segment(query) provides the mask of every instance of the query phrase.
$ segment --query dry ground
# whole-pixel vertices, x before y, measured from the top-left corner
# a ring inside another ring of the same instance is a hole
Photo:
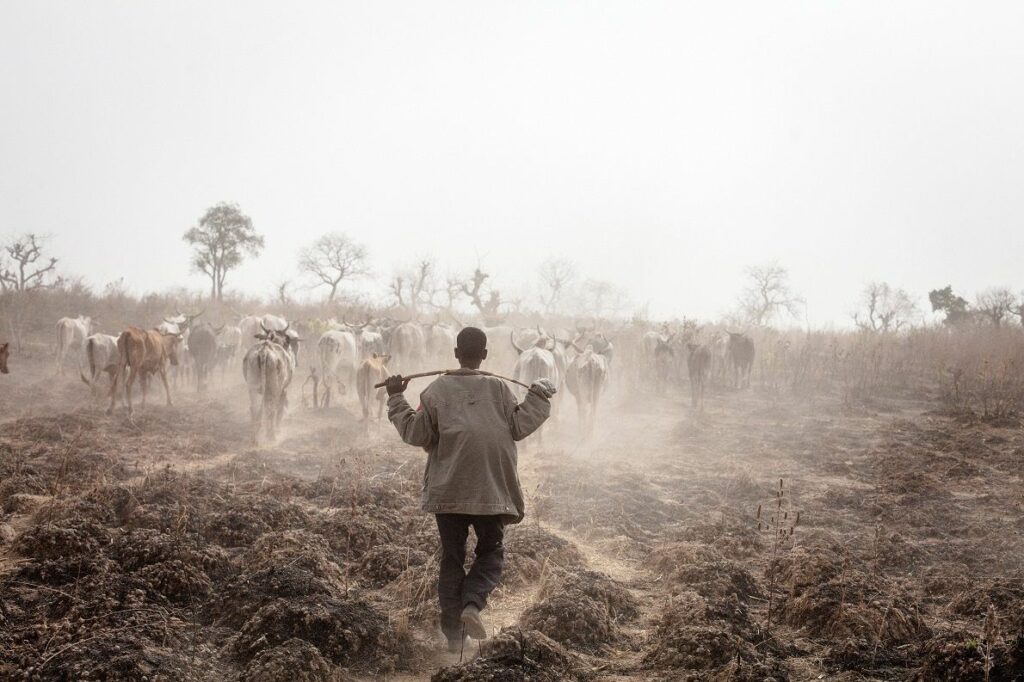
[[[506,576],[486,616],[497,637],[454,656],[438,653],[432,579],[436,570],[434,522],[416,509],[423,452],[402,445],[386,421],[363,432],[350,401],[330,411],[305,408],[296,385],[284,435],[273,447],[250,446],[245,393],[232,376],[202,395],[178,386],[175,407],[166,407],[158,390],[134,425],[93,400],[75,376],[54,378],[48,358],[18,358],[0,389],[0,679],[339,680],[776,679],[985,679],[1024,678],[1024,588],[1020,470],[1024,433],[1017,421],[963,423],[943,414],[926,391],[914,399],[891,397],[868,404],[844,405],[835,397],[801,399],[759,391],[712,391],[702,416],[690,410],[682,393],[661,398],[610,396],[597,434],[590,443],[577,443],[571,398],[561,397],[562,415],[538,444],[521,451],[520,467],[529,507],[527,521],[508,531]]]

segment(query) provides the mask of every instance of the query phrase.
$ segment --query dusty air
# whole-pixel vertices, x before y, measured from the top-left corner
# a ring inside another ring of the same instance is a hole
[[[1023,8],[1019,5],[866,4],[477,2],[121,3],[7,4],[0,15],[0,371],[0,681],[305,682],[1024,680],[1024,280],[1017,255],[1024,247]]]

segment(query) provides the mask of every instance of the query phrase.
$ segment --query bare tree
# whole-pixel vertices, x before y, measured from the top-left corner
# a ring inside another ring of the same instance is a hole
[[[789,283],[789,274],[787,269],[775,263],[748,267],[746,273],[749,279],[749,284],[741,296],[739,302],[739,310],[742,317],[749,323],[756,326],[766,326],[785,311],[794,318],[799,317],[804,300],[791,290]]]
[[[461,292],[466,295],[477,309],[487,324],[496,324],[506,317],[500,313],[500,309],[503,304],[500,291],[485,285],[490,276],[478,265],[475,269],[473,275],[466,281],[462,283]]]
[[[57,258],[43,256],[43,240],[34,234],[27,234],[12,240],[3,246],[3,255],[0,259],[0,290],[21,293],[35,290],[52,288],[60,286],[63,280],[55,274]]]
[[[576,277],[576,266],[571,260],[564,258],[550,258],[539,267],[539,274],[541,285],[540,300],[547,315],[556,312],[563,301],[568,289]]]
[[[1002,326],[1003,320],[1016,311],[1018,304],[1017,298],[1008,287],[994,287],[981,292],[976,297],[975,310],[990,321],[994,327],[998,328]]]
[[[211,281],[211,299],[223,301],[223,287],[228,272],[240,265],[246,255],[257,256],[264,246],[264,237],[255,232],[251,219],[243,213],[236,204],[221,203],[207,210],[196,226],[186,231],[183,239],[193,247],[193,269],[207,275]]]
[[[310,246],[301,251],[299,257],[299,269],[313,278],[316,286],[325,286],[329,288],[327,302],[332,303],[342,282],[368,274],[366,247],[354,241],[345,233],[330,233],[320,237]]]
[[[628,296],[622,288],[606,280],[594,279],[587,279],[580,288],[578,304],[582,312],[592,317],[603,318],[621,314],[628,309],[630,304]]]
[[[291,297],[289,291],[293,282],[289,279],[282,279],[276,283],[274,290],[277,303],[282,306],[288,306],[291,302]]]
[[[424,306],[432,305],[437,288],[435,274],[436,267],[433,259],[424,257],[412,267],[399,271],[393,276],[389,286],[389,290],[397,305],[410,311],[415,317]]]
[[[25,323],[25,315],[35,294],[43,290],[56,288],[63,285],[64,279],[56,274],[58,259],[44,255],[44,239],[31,233],[13,239],[4,245],[0,251],[0,297],[10,334],[19,350],[23,347],[23,335]]]
[[[905,290],[891,287],[887,282],[874,282],[867,285],[862,293],[861,309],[854,313],[853,318],[856,325],[863,330],[882,333],[895,332],[909,324],[918,313],[917,304]]]

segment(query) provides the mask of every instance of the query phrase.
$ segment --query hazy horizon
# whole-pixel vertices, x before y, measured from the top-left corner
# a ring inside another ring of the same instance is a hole
[[[881,279],[911,292],[925,310],[927,290],[948,285],[966,297],[990,286],[1024,287],[1011,254],[1023,245],[1024,187],[1024,6],[1012,3],[732,4],[688,7],[675,3],[306,3],[297,6],[256,3],[43,3],[6,3],[0,11],[0,83],[8,103],[0,112],[0,235],[46,233],[65,268],[98,288],[122,276],[133,292],[206,287],[204,277],[191,272],[183,233],[217,201],[237,202],[267,239],[264,253],[228,276],[227,288],[265,296],[295,267],[297,250],[327,231],[344,231],[368,246],[376,276],[356,288],[381,296],[394,267],[433,255],[443,270],[469,271],[480,259],[504,292],[535,281],[539,264],[551,255],[574,259],[583,278],[606,279],[622,287],[655,318],[715,318],[734,306],[746,266],[775,261],[789,268],[793,288],[807,299],[811,323],[844,325],[865,283]]]

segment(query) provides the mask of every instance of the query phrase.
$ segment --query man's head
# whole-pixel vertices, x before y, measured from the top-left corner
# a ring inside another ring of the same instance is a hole
[[[460,331],[457,337],[457,345],[455,349],[455,355],[461,366],[476,370],[487,356],[487,336],[481,329],[473,327],[466,327]]]

